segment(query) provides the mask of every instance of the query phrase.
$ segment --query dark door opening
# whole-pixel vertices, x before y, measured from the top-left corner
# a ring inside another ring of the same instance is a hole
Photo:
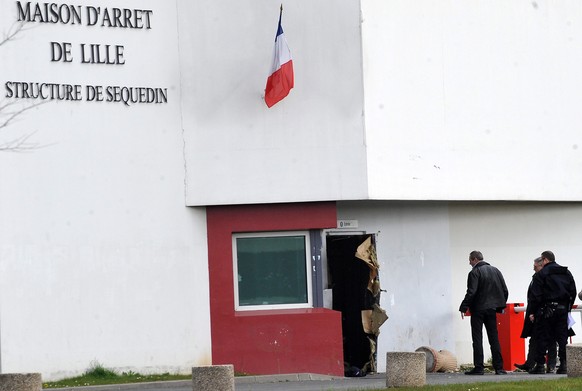
[[[358,249],[369,237],[372,244],[375,248],[375,236],[371,234],[355,234],[353,235],[328,235],[326,239],[327,257],[330,283],[332,290],[332,309],[342,312],[342,322],[345,376],[363,376],[367,373],[376,372],[376,351],[377,335],[368,333],[364,330],[363,311],[373,310],[375,304],[379,304],[380,297],[379,290],[375,296],[370,289],[371,269],[368,263],[355,256]]]

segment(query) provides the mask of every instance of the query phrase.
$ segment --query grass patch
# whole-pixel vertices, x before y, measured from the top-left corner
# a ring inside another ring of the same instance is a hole
[[[119,373],[113,370],[105,368],[104,366],[96,362],[81,375],[76,377],[68,378],[54,382],[47,382],[43,383],[43,389],[60,388],[101,385],[134,383],[179,380],[191,380],[191,374],[185,375],[167,373],[151,375],[143,375],[132,371]]]
[[[400,388],[392,388],[380,389],[386,391],[391,391],[395,390],[402,391],[489,391],[577,391],[582,390],[582,378],[562,378],[554,380],[529,380],[510,382],[506,381],[494,383],[480,383],[462,384],[440,385],[432,385],[419,388],[406,387]]]

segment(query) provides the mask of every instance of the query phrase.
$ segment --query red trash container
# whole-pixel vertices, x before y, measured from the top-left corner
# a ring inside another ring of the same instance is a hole
[[[499,339],[504,364],[503,368],[506,370],[514,370],[513,363],[525,363],[525,339],[520,338],[524,320],[524,311],[517,312],[515,308],[523,307],[524,303],[507,303],[504,313],[497,313],[497,319]]]

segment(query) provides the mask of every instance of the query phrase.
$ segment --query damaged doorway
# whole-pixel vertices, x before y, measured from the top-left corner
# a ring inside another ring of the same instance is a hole
[[[368,373],[376,372],[376,361],[377,357],[376,348],[380,325],[387,319],[385,312],[379,307],[380,297],[380,289],[375,247],[375,235],[363,233],[345,234],[329,234],[326,238],[326,245],[329,286],[332,290],[332,308],[342,313],[342,324],[345,376],[364,376]]]

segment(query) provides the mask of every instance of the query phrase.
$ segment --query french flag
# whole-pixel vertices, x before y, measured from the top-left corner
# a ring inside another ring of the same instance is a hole
[[[294,78],[293,65],[291,55],[281,24],[282,10],[281,5],[277,34],[276,35],[273,56],[273,60],[269,76],[267,80],[265,91],[265,102],[269,108],[287,96],[294,85]]]

